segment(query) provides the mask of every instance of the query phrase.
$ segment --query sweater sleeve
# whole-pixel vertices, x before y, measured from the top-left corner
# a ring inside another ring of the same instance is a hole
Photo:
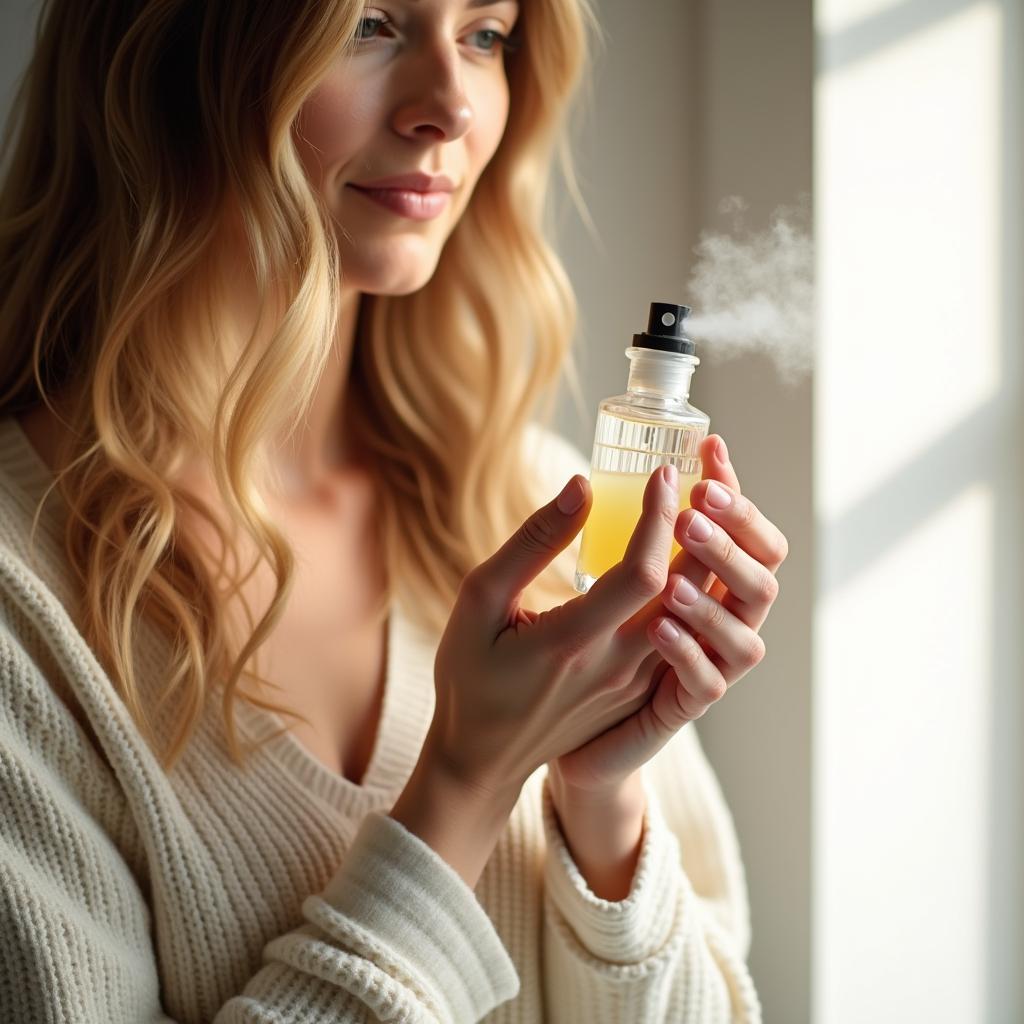
[[[160,999],[160,977],[142,851],[124,838],[132,833],[123,813],[111,810],[120,797],[113,773],[103,773],[97,754],[6,622],[0,615],[0,924],[0,1020],[97,1024],[113,1020],[168,1021]],[[366,817],[339,869],[322,892],[307,897],[302,907],[304,923],[265,944],[262,967],[215,1014],[217,1024],[268,1022],[458,1022],[476,1021],[519,991],[519,977],[489,918],[468,886],[441,857],[394,819],[374,812]]]
[[[574,861],[558,825],[546,778],[543,793],[543,817],[546,842],[544,960],[545,998],[553,1019],[569,1024],[599,1024],[627,1019],[643,1024],[670,1022],[674,1024],[760,1024],[759,1000],[734,935],[726,931],[685,872],[680,853],[680,839],[666,821],[657,791],[645,773],[647,804],[640,854],[630,891],[623,900],[613,902],[595,896]]]
[[[449,1022],[477,1021],[519,991],[519,977],[488,916],[465,881],[428,845],[388,815],[374,811],[366,816],[343,864],[322,893],[308,897],[301,908],[307,924],[269,942],[264,950],[265,967],[250,981],[242,994],[229,1001],[215,1019],[215,1024],[320,1020],[333,1022],[395,1020]]]

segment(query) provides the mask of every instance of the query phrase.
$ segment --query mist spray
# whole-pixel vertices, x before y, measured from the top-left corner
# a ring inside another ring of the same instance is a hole
[[[647,331],[633,336],[633,344],[624,351],[630,363],[626,392],[599,402],[590,473],[593,502],[583,533],[574,582],[575,589],[584,594],[599,576],[621,560],[641,513],[644,487],[652,472],[666,462],[676,466],[679,476],[679,510],[689,508],[689,491],[701,477],[700,445],[709,432],[710,417],[688,403],[691,378],[700,361],[695,355],[695,343],[685,335],[684,322],[690,311],[688,306],[665,303],[651,303]],[[681,550],[673,537],[671,559]]]

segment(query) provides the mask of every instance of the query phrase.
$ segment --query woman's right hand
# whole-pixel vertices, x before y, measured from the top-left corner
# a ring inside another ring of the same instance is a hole
[[[496,553],[465,576],[434,660],[436,707],[428,738],[433,755],[442,759],[444,767],[475,788],[499,795],[515,793],[538,767],[588,741],[642,707],[657,684],[652,676],[661,658],[648,641],[639,611],[649,604],[653,616],[668,575],[674,524],[679,511],[678,480],[674,467],[663,466],[651,474],[645,489],[642,512],[622,561],[603,574],[586,593],[540,614],[520,607],[520,593],[577,535],[589,513],[593,495],[588,480],[576,474],[557,498],[534,513]],[[573,496],[581,502],[569,513]]]

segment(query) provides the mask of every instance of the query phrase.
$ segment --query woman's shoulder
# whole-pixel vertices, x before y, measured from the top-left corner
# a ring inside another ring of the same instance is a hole
[[[33,745],[80,749],[82,738],[90,738],[89,748],[96,750],[94,733],[68,679],[78,666],[82,651],[75,642],[77,638],[70,622],[66,621],[57,599],[28,565],[0,539],[0,709],[8,726],[23,733],[23,739]]]

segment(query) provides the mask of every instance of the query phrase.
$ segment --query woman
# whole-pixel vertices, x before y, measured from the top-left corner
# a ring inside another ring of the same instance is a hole
[[[22,1021],[694,1021],[759,1019],[758,1001],[744,963],[749,938],[743,875],[728,812],[691,726],[764,652],[757,632],[773,600],[786,540],[741,493],[720,438],[704,442],[705,477],[681,516],[672,472],[654,472],[626,557],[582,596],[568,585],[591,498],[584,456],[532,418],[540,398],[554,396],[573,328],[572,293],[541,231],[548,168],[583,61],[587,11],[575,0],[425,0],[337,1],[51,0],[21,95],[0,200],[0,812],[0,1018]],[[668,566],[672,530],[688,552]]]

